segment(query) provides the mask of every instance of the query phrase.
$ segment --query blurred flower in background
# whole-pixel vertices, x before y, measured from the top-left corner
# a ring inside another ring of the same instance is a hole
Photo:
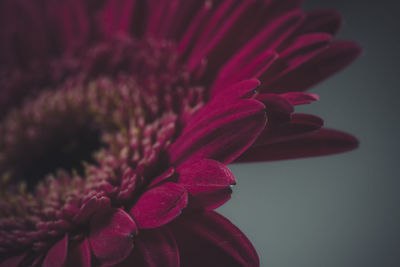
[[[257,254],[248,239],[226,219],[212,211],[229,199],[236,179],[226,166],[230,163],[275,160],[332,154],[349,150],[357,147],[357,140],[349,134],[323,128],[323,120],[313,115],[294,113],[294,106],[314,102],[318,96],[303,92],[346,66],[360,54],[360,47],[352,42],[331,40],[341,26],[341,17],[334,10],[301,11],[299,0],[235,0],[217,1],[149,0],[145,1],[125,0],[96,1],[92,0],[1,0],[0,5],[0,184],[0,266],[198,266],[259,266]]]

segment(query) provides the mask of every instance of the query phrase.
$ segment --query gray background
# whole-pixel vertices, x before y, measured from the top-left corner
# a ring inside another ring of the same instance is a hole
[[[308,0],[305,9],[320,7],[334,7],[345,17],[345,24],[338,39],[357,40],[365,50],[363,57],[339,74],[316,87],[311,91],[320,94],[321,101],[296,110],[318,115],[324,118],[328,127],[345,130],[356,135],[361,142],[359,150],[334,156],[266,163],[234,165],[229,166],[236,176],[238,181],[232,200],[218,210],[246,233],[258,251],[262,266],[283,267],[331,267],[379,267],[400,266],[400,175],[399,149],[400,123],[398,105],[400,98],[400,51],[400,3],[393,1],[323,0]]]

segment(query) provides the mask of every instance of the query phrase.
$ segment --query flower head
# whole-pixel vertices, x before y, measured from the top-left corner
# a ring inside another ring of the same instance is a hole
[[[4,28],[0,33],[0,266],[73,266],[127,266],[133,264],[148,266],[258,266],[258,260],[254,249],[245,236],[228,221],[212,211],[228,200],[236,179],[225,165],[232,162],[271,160],[337,153],[354,148],[357,142],[351,135],[322,128],[323,120],[311,115],[294,113],[294,106],[315,101],[318,96],[302,92],[344,67],[357,57],[360,51],[356,44],[349,42],[331,42],[340,25],[340,17],[332,10],[321,10],[305,13],[299,10],[299,1],[288,0],[166,1],[107,0],[103,1],[55,0],[17,1],[5,0],[0,3],[0,21]]]

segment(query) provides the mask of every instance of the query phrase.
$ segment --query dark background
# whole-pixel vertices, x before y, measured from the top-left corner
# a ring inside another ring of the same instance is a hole
[[[326,157],[266,163],[234,165],[229,166],[236,176],[238,181],[232,200],[218,210],[246,233],[258,251],[261,261],[261,266],[284,267],[400,267],[400,152],[400,124],[399,113],[400,92],[400,1],[307,0],[304,10],[320,7],[333,7],[340,11],[346,21],[338,39],[348,39],[358,41],[364,49],[364,54],[359,60],[336,76],[315,87],[312,92],[320,94],[320,101],[296,110],[318,115],[325,119],[326,126],[347,131],[356,135],[360,141],[360,148],[352,152]]]

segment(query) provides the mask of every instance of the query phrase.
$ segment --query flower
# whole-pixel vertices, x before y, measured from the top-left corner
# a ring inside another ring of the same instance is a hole
[[[322,128],[323,120],[311,115],[294,113],[294,106],[317,100],[317,95],[302,92],[346,66],[360,54],[358,44],[345,41],[331,41],[331,37],[339,30],[341,18],[334,10],[320,10],[303,13],[298,0],[228,0],[224,1],[160,0],[137,1],[133,0],[34,0],[3,0],[0,4],[0,103],[0,266],[108,266],[112,265],[123,266],[259,266],[257,255],[247,238],[227,220],[213,211],[229,199],[235,178],[225,165],[232,162],[262,161],[330,154],[349,150],[357,146],[357,140],[348,134]]]

